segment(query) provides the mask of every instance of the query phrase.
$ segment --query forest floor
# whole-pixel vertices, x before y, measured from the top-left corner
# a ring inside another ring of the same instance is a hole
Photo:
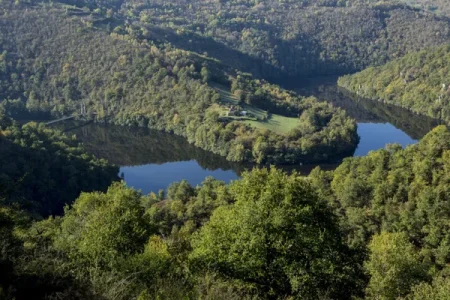
[[[222,85],[214,84],[212,87],[218,91],[221,97],[220,99],[221,103],[226,106],[233,105],[237,105],[241,106],[243,110],[250,114],[251,117],[242,117],[226,116],[228,118],[244,122],[249,125],[261,129],[267,129],[275,132],[279,134],[286,134],[299,125],[300,122],[298,118],[287,117],[277,114],[270,114],[266,120],[265,117],[267,115],[266,111],[250,105],[241,102],[230,92],[228,88]],[[227,111],[224,107],[221,111],[221,116],[225,116]]]

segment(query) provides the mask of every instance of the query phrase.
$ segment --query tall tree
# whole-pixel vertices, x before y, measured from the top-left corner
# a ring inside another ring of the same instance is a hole
[[[406,233],[391,233],[383,232],[378,235],[374,236],[369,245],[370,255],[368,262],[366,264],[366,268],[370,275],[370,281],[367,290],[367,295],[369,299],[390,300],[407,295],[411,287],[423,280],[427,279],[427,269],[425,265],[421,263],[419,256],[414,248],[409,242]]]
[[[230,187],[231,196],[235,202],[231,205],[219,207],[213,214],[210,220],[193,239],[193,251],[190,257],[193,264],[201,269],[219,273],[225,278],[236,280],[248,288],[252,287],[269,296],[290,296],[303,299],[315,299],[319,297],[344,298],[356,293],[356,284],[358,277],[358,266],[352,259],[350,251],[342,242],[335,218],[326,205],[314,192],[306,180],[294,174],[290,176],[276,169],[263,169],[244,174],[242,179],[233,183]]]

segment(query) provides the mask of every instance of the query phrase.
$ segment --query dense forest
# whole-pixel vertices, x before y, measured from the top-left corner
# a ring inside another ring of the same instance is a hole
[[[0,88],[3,106],[12,114],[25,111],[61,116],[81,112],[100,119],[107,118],[108,122],[123,125],[136,125],[171,132],[183,136],[196,146],[223,156],[232,161],[285,164],[335,160],[352,153],[358,141],[355,122],[347,117],[343,111],[311,98],[304,98],[261,80],[255,80],[250,75],[218,68],[218,62],[168,45],[158,44],[147,40],[145,28],[129,26],[109,33],[100,26],[96,27],[84,13],[80,15],[56,5],[18,6],[3,3],[6,8],[0,18],[2,30],[0,34]],[[229,106],[218,91],[210,85],[213,80],[232,91],[237,102],[246,107],[262,112],[260,117],[252,116],[247,118],[255,121],[260,127],[251,126],[237,118],[222,117]],[[281,133],[265,128],[273,112],[292,118],[287,120],[298,125],[287,133]]]
[[[31,123],[20,126],[6,116],[0,108],[0,198],[4,204],[14,205],[45,216],[62,212],[63,204],[70,203],[83,191],[106,190],[113,180],[117,180],[118,168],[110,166],[106,161],[87,154],[79,145],[74,136],[70,138],[60,132],[45,128],[44,124]]]
[[[178,299],[395,300],[447,300],[450,293],[450,129],[439,125],[422,137],[436,122],[427,118],[411,118],[402,111],[357,97],[371,98],[436,118],[450,120],[449,45],[450,30],[445,8],[437,0],[424,11],[397,1],[359,0],[250,0],[187,1],[99,0],[0,0],[0,299],[80,299],[123,300]],[[339,84],[357,95],[349,98],[344,90],[323,87],[319,95],[343,108],[349,100],[357,103],[349,115],[384,122],[388,119],[405,128],[417,128],[419,143],[403,148],[395,143],[361,157],[346,157],[335,170],[314,169],[307,177],[295,171],[287,172],[270,164],[301,164],[307,162],[336,161],[353,153],[357,144],[356,123],[345,111],[313,97],[305,97],[260,78],[350,72],[389,61],[352,76],[340,77]],[[258,168],[239,172],[241,178],[228,184],[210,177],[194,188],[185,180],[173,183],[164,190],[143,194],[120,181],[118,165],[144,161],[153,163],[193,157],[212,169],[226,159],[230,168],[237,162],[258,163]],[[106,124],[91,129],[66,122],[64,127],[33,122],[20,124],[13,119],[21,116],[25,118],[55,118],[67,116]],[[357,107],[374,107],[371,114],[361,113]],[[407,0],[407,4],[422,5],[422,0]]]
[[[18,185],[10,186],[11,193],[2,196],[0,214],[1,226],[1,251],[0,263],[5,271],[0,278],[0,296],[6,299],[25,299],[31,294],[37,299],[352,299],[444,299],[449,291],[448,271],[450,256],[448,219],[450,132],[446,127],[440,126],[431,131],[417,144],[403,149],[398,145],[392,145],[363,157],[347,158],[335,171],[321,171],[318,167],[307,178],[295,173],[289,175],[274,168],[243,172],[242,178],[228,185],[208,177],[201,186],[192,187],[185,181],[174,183],[163,193],[143,195],[121,183],[113,183],[106,192],[84,192],[70,205],[65,207],[63,215],[42,219],[28,206],[16,206],[10,197],[25,187]],[[8,132],[21,129],[4,118],[2,122],[2,139],[8,139]],[[23,129],[44,127],[28,124]],[[50,134],[57,134],[48,129],[41,129]]]
[[[449,18],[444,13],[448,11],[442,1],[404,0],[322,0],[318,1],[304,0],[288,0],[278,1],[272,0],[244,1],[238,0],[216,1],[191,1],[97,0],[60,0],[60,2],[83,8],[87,13],[92,12],[90,23],[98,23],[98,16],[105,16],[111,30],[120,31],[131,25],[135,28],[145,28],[143,33],[134,31],[134,34],[143,35],[147,38],[214,58],[226,65],[268,79],[276,79],[282,76],[311,76],[348,73],[361,70],[372,65],[380,65],[411,52],[450,42]],[[16,0],[20,3],[52,3],[56,1],[42,0]],[[428,2],[419,9],[413,7],[419,2]],[[70,13],[81,14],[75,10],[69,9]]]
[[[362,245],[366,252],[365,270],[371,276],[366,289],[366,297],[376,299],[397,299],[411,293],[406,299],[445,299],[444,295],[448,295],[450,284],[448,277],[450,253],[449,242],[449,178],[450,132],[445,126],[439,126],[426,135],[418,144],[403,149],[398,145],[391,145],[385,149],[369,153],[366,157],[346,159],[335,171],[327,172],[317,170],[309,176],[318,193],[323,196],[339,215],[341,227],[345,232],[348,244],[356,249]]]
[[[407,134],[407,135],[416,140],[420,140],[425,135],[438,125],[443,122],[421,114],[414,113],[407,109],[394,105],[383,102],[368,99],[347,90],[336,85],[338,78],[334,77],[330,78],[315,78],[311,81],[319,80],[319,83],[309,82],[306,87],[297,87],[296,91],[301,95],[313,94],[322,101],[326,101],[346,111],[348,116],[355,119],[359,123],[390,123]],[[294,87],[291,82],[288,86]]]
[[[448,122],[450,119],[450,46],[442,46],[435,49],[425,50],[419,52],[406,55],[406,56],[380,67],[373,67],[356,74],[342,77],[339,80],[339,85],[361,96],[373,99],[403,107],[417,113],[444,120]]]
[[[204,52],[224,62],[267,78],[279,76],[280,74],[310,76],[347,73],[360,70],[371,65],[379,65],[410,52],[445,43],[450,40],[449,19],[414,9],[398,1],[353,1],[334,0],[312,1],[271,0],[245,1],[238,0],[222,1],[153,1],[131,0],[124,1],[120,13],[133,22],[165,28],[165,35],[169,42],[200,53]],[[241,59],[235,54],[233,50],[241,53]],[[256,58],[255,64],[248,63]],[[154,36],[162,36],[155,32]]]
[[[439,15],[444,15],[448,17],[450,17],[450,8],[447,1],[445,0],[402,0],[403,2],[413,6],[421,9],[430,11]]]

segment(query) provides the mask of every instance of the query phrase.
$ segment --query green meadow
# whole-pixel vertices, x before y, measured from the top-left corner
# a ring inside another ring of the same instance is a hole
[[[244,122],[256,128],[263,129],[267,129],[280,134],[286,134],[293,129],[298,126],[300,122],[298,118],[288,117],[283,116],[278,114],[270,114],[268,119],[264,120],[266,113],[264,110],[258,108],[244,103],[240,103],[238,99],[229,91],[227,87],[220,85],[212,85],[219,93],[221,97],[220,100],[222,105],[239,105],[246,111],[251,114],[252,117],[245,117],[227,116],[228,118]],[[226,116],[226,109],[223,108],[220,110],[221,116]]]

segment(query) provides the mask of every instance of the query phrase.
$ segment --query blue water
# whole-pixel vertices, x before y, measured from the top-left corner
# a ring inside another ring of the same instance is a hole
[[[84,138],[91,147],[94,154],[120,166],[120,171],[128,185],[140,190],[145,194],[167,188],[171,183],[185,179],[193,186],[198,186],[208,175],[227,183],[238,178],[241,171],[247,167],[227,162],[222,158],[200,150],[196,150],[182,138],[170,135],[162,132],[152,133],[129,131],[122,127],[115,127],[103,128],[101,132],[85,130],[78,135]],[[404,147],[413,144],[438,123],[426,117],[416,115],[400,108],[386,105],[375,101],[351,98],[336,88],[335,78],[330,81],[322,80],[311,84],[302,92],[304,96],[313,95],[345,110],[347,114],[358,122],[358,134],[360,138],[360,142],[353,156],[363,156],[374,150],[385,148],[387,144],[398,143]],[[305,175],[315,166],[304,166],[293,168]],[[320,166],[324,169],[334,169],[336,164]]]
[[[202,183],[205,178],[210,176],[228,183],[232,180],[238,179],[239,177],[236,171],[229,169],[224,171],[220,168],[212,169],[204,168],[193,158],[192,160],[184,161],[168,162],[160,164],[146,164],[134,166],[122,166],[119,173],[123,173],[124,178],[128,185],[142,191],[145,195],[151,192],[156,192],[161,189],[166,189],[171,183],[185,179],[194,187]],[[405,146],[416,143],[417,141],[408,136],[406,133],[389,123],[358,123],[358,134],[360,137],[360,142],[355,152],[354,156],[362,156],[367,155],[370,151],[384,148],[387,144],[398,143],[405,147]]]
[[[194,187],[200,184],[207,176],[212,176],[216,179],[225,181],[226,183],[239,178],[235,171],[218,169],[214,170],[204,169],[198,164],[196,160],[189,160],[191,161],[171,162],[160,164],[149,164],[129,167],[125,166],[120,168],[120,173],[123,173],[125,181],[130,186],[140,190],[145,194],[147,194],[152,191],[156,192],[161,189],[166,189],[170,183],[185,179]]]
[[[358,134],[360,137],[360,141],[356,150],[354,156],[362,156],[366,155],[373,150],[377,150],[383,148],[388,144],[397,143],[404,147],[408,145],[417,143],[417,141],[408,136],[406,133],[389,123],[358,123]]]

